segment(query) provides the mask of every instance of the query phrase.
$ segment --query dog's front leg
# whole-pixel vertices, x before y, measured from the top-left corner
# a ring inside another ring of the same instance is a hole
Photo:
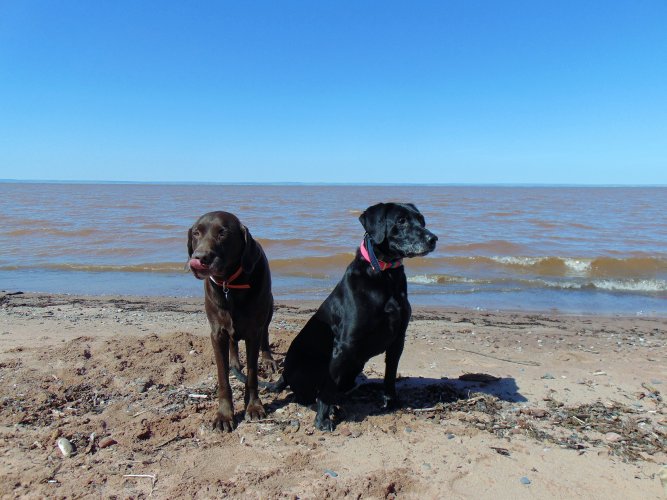
[[[317,411],[315,419],[315,426],[318,430],[325,431],[334,431],[335,425],[332,419],[334,408],[334,403],[338,394],[337,389],[333,380],[330,376],[326,376],[323,382],[325,386],[320,388],[316,397]]]
[[[218,408],[216,416],[213,422],[213,428],[225,432],[232,432],[235,427],[234,412],[231,388],[229,382],[229,345],[230,341],[228,331],[222,327],[217,325],[212,325],[211,338],[216,362],[218,383]]]
[[[244,397],[246,405],[245,420],[258,420],[266,417],[266,413],[258,394],[258,373],[257,368],[258,364],[259,348],[258,341],[246,338],[247,368],[247,378]]]
[[[335,426],[331,418],[333,409],[333,405],[331,403],[327,403],[322,399],[318,396],[316,400],[317,406],[317,412],[315,420],[315,425],[318,430],[330,432],[334,430]]]
[[[270,347],[269,340],[269,323],[267,322],[262,331],[260,351],[260,362],[264,368],[266,370],[271,373],[277,373],[278,369],[278,363],[273,359]]]
[[[238,348],[238,341],[233,339],[229,340],[229,364],[230,372],[234,375],[236,379],[243,383],[246,383],[246,378],[242,371],[242,366],[240,362]]]
[[[402,334],[394,343],[389,346],[386,352],[385,359],[384,393],[383,398],[383,409],[391,409],[400,407],[400,401],[397,395],[396,388],[396,379],[399,360],[403,350],[405,337]]]

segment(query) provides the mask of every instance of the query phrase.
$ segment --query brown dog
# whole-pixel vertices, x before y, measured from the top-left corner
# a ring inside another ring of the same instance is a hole
[[[258,394],[258,358],[261,350],[262,360],[271,369],[277,369],[269,348],[268,328],[273,312],[273,301],[270,272],[267,259],[260,245],[254,240],[246,227],[231,213],[216,211],[201,216],[188,232],[188,266],[196,278],[204,280],[205,308],[211,329],[211,338],[217,367],[219,408],[213,423],[215,429],[231,432],[236,426],[229,376],[230,367],[236,378],[245,383],[245,420],[261,419],[267,415]],[[245,340],[247,359],[247,378],[242,374],[238,354],[238,342],[241,338]]]

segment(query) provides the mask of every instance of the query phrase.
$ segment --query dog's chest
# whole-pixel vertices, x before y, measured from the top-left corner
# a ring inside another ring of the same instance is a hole
[[[218,333],[223,333],[229,336],[233,340],[235,340],[236,332],[232,315],[230,310],[220,307],[216,304],[210,303],[207,302],[206,307],[207,316],[212,330]]]
[[[371,350],[376,351],[376,350],[383,351],[387,345],[393,343],[396,337],[403,334],[409,318],[409,312],[404,301],[400,297],[390,296],[384,303],[380,309],[374,314],[376,321],[372,321],[369,325],[365,336],[365,340],[368,345],[372,346]]]
[[[234,326],[234,322],[231,315],[229,311],[225,310],[220,312],[220,324],[221,328],[227,332],[230,338],[234,339],[235,331]]]
[[[397,329],[400,330],[402,326],[406,323],[406,316],[409,316],[409,306],[404,296],[392,296],[385,302],[383,310],[383,315],[385,319],[386,326],[389,330],[393,331]]]

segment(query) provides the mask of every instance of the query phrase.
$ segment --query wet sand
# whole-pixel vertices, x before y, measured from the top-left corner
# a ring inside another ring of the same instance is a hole
[[[0,295],[0,494],[4,497],[109,497],[390,498],[665,498],[658,474],[667,460],[667,406],[662,398],[667,386],[667,318],[566,315],[415,308],[399,370],[398,390],[404,407],[386,414],[379,410],[383,357],[371,359],[363,374],[367,378],[340,409],[341,420],[334,433],[323,433],[313,428],[314,410],[294,403],[289,392],[261,394],[269,416],[262,422],[243,422],[243,386],[232,378],[239,428],[232,434],[220,434],[209,429],[215,408],[214,363],[201,299],[73,296],[38,294]],[[271,326],[271,342],[278,361],[318,304],[280,303]],[[75,446],[75,453],[66,459],[55,443],[64,437]]]

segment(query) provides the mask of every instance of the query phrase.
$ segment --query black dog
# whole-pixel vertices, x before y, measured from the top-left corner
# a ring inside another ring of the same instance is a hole
[[[262,361],[274,370],[276,365],[270,353],[268,328],[273,312],[273,301],[270,272],[266,257],[260,245],[252,237],[249,231],[234,214],[218,211],[208,213],[200,217],[188,232],[188,266],[196,278],[204,280],[205,298],[205,308],[211,329],[211,337],[217,368],[219,406],[213,424],[218,430],[231,432],[235,426],[232,393],[229,382],[229,368],[245,385],[245,419],[261,419],[267,415],[258,394],[258,359],[261,349]],[[238,354],[238,342],[241,338],[245,340],[247,359],[247,378],[242,374]]]
[[[411,315],[411,309],[407,296],[407,282],[401,259],[424,255],[434,250],[438,238],[425,227],[425,219],[413,204],[380,203],[369,208],[358,218],[366,231],[364,240],[340,282],[293,341],[286,355],[282,378],[272,386],[272,390],[281,390],[288,384],[299,402],[305,405],[317,401],[316,427],[321,430],[333,430],[332,409],[338,395],[354,388],[356,377],[361,373],[366,362],[372,357],[385,351],[384,408],[399,406],[395,385],[398,363],[403,349],[406,329]]]

